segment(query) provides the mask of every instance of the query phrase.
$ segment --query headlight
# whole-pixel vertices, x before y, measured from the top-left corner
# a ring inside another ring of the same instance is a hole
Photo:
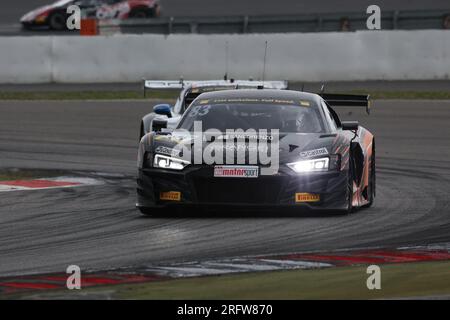
[[[179,170],[183,170],[186,166],[190,164],[190,163],[191,162],[180,159],[157,154],[158,155],[155,155],[153,163],[153,167],[158,168],[166,169]]]
[[[317,172],[328,171],[329,169],[329,158],[327,157],[328,158],[323,158],[307,160],[304,160],[292,163],[287,164],[291,169],[298,173],[309,172]]]

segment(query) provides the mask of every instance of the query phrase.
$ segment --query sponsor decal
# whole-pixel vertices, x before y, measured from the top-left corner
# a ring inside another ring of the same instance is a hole
[[[225,90],[232,90],[236,88],[236,86],[218,86],[214,87],[205,87],[201,88],[201,91],[204,92],[220,91]]]
[[[258,166],[215,166],[214,169],[214,177],[227,177],[248,178],[257,178],[258,176],[259,170]]]
[[[272,99],[262,98],[264,99],[258,98],[222,98],[218,99],[214,99],[210,102],[214,104],[233,103],[250,103],[271,104],[277,104],[294,105],[298,105],[297,101],[286,99]]]
[[[131,9],[129,4],[127,0],[126,2],[122,2],[115,5],[103,5],[98,8],[96,12],[96,18],[100,20],[105,19],[109,19],[120,18],[131,10]]]
[[[181,192],[175,191],[171,191],[167,192],[160,192],[160,200],[171,201],[180,201],[181,199]]]
[[[320,201],[320,196],[319,194],[301,193],[296,193],[295,196],[295,201],[299,203],[308,202],[316,202]]]
[[[309,101],[305,100],[301,100],[300,103],[301,106],[305,106],[309,107],[311,104]]]
[[[228,152],[229,151],[234,152],[232,151],[243,152],[257,152],[259,151],[266,152],[268,151],[268,147],[263,145],[264,146],[259,147],[258,145],[250,145],[244,144],[246,145],[241,144],[231,145],[220,145],[220,144],[216,146],[216,150]]]
[[[262,140],[271,141],[275,138],[271,135],[270,135],[262,133],[256,133],[235,132],[231,132],[231,133],[217,136],[217,140],[227,141],[225,140],[236,140],[234,139],[243,140],[247,139],[250,140]]]
[[[325,148],[319,148],[321,149],[317,149],[306,151],[304,151],[300,153],[300,156],[304,158],[308,158],[313,157],[327,155],[329,154],[327,149]]]
[[[168,147],[163,146],[159,146],[155,149],[155,153],[171,156],[174,155],[178,155],[179,153],[178,151]]]

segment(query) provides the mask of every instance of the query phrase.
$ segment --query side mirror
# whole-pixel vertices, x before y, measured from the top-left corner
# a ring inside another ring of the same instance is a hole
[[[153,109],[154,113],[155,113],[159,115],[164,115],[170,118],[172,117],[171,108],[169,104],[157,104],[159,105],[155,105]]]
[[[354,131],[358,130],[359,126],[359,125],[358,121],[344,121],[340,124],[342,124],[342,130],[345,130]]]
[[[167,128],[167,122],[166,120],[158,119],[154,119],[152,123],[152,131],[159,132],[161,132],[163,129]]]

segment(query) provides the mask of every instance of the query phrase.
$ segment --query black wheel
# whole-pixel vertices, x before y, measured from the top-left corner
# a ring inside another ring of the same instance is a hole
[[[353,204],[353,194],[354,174],[355,170],[354,169],[354,162],[352,158],[350,153],[348,176],[347,191],[347,208],[346,213],[349,214],[353,212],[354,211]]]
[[[335,212],[338,215],[346,215],[351,213],[354,211],[353,204],[353,192],[354,172],[354,163],[352,158],[350,156],[349,165],[348,176],[346,188],[347,188],[346,193],[347,208],[345,209],[339,210]]]
[[[59,30],[64,30],[67,28],[66,21],[66,15],[60,12],[54,12],[49,18],[48,23],[51,29],[61,31]]]
[[[373,148],[371,159],[371,163],[369,175],[368,192],[368,203],[363,207],[371,207],[373,204],[376,193],[376,176],[375,155],[375,148]]]
[[[130,12],[129,17],[135,19],[144,19],[149,18],[153,16],[153,13],[151,9],[143,8],[137,8]]]

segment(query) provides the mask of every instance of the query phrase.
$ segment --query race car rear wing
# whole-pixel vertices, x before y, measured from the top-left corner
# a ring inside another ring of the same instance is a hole
[[[368,95],[364,95],[342,94],[336,94],[320,93],[319,95],[332,107],[344,106],[347,107],[365,107],[367,114],[370,114],[370,109],[371,105],[370,96]]]
[[[239,86],[270,89],[287,90],[289,85],[288,81],[264,81],[242,80],[208,80],[204,81],[188,80],[143,80],[144,98],[146,95],[146,90],[180,90],[186,87],[191,86],[220,86],[235,85],[237,89]]]

